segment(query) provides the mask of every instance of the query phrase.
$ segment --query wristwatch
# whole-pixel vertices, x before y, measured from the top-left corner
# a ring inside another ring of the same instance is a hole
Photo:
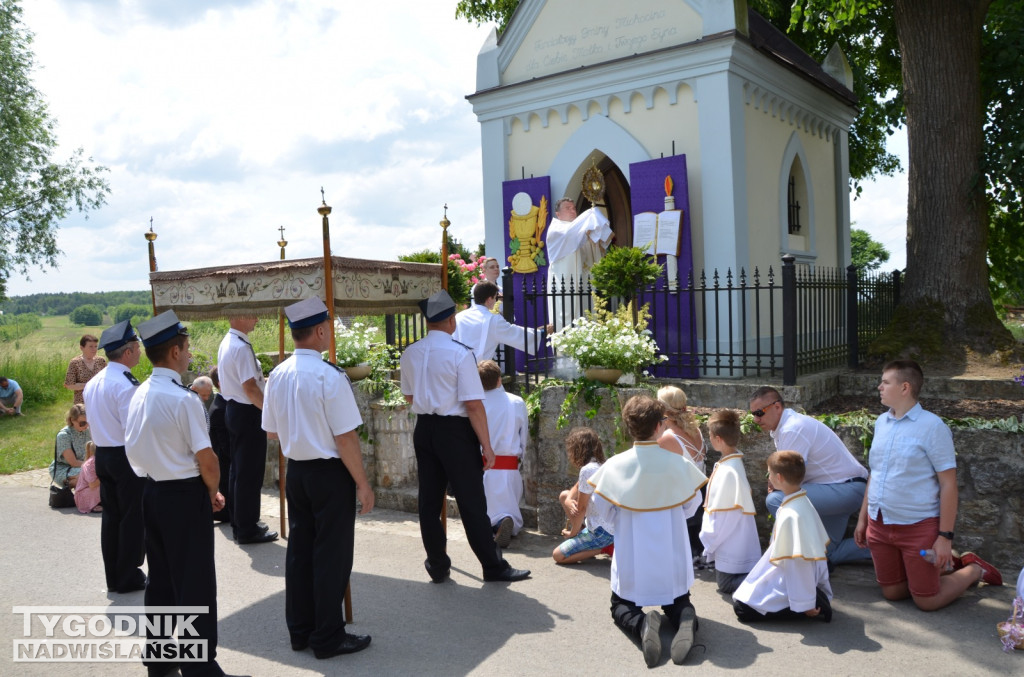
[[[954,532],[950,531],[938,531],[938,535],[945,538],[951,542],[954,538]]]

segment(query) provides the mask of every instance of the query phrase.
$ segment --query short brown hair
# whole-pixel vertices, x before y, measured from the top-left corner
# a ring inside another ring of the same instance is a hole
[[[317,325],[307,326],[308,327],[294,328],[290,329],[293,342],[302,342],[308,339],[313,333]]]
[[[499,366],[494,360],[481,360],[478,364],[478,373],[480,377],[482,385],[485,391],[496,389],[501,382],[501,371]]]
[[[923,386],[924,379],[923,372],[919,364],[913,360],[895,360],[887,363],[883,368],[883,373],[890,371],[895,372],[898,383],[909,383],[913,398],[917,399]]]
[[[164,363],[168,357],[173,347],[177,346],[182,350],[190,337],[183,334],[177,334],[170,339],[157,345],[146,347],[145,352],[148,359],[155,365]]]
[[[734,448],[738,445],[741,434],[739,414],[735,410],[727,409],[723,409],[714,412],[710,417],[708,421],[708,430],[711,435],[720,437],[727,445]]]
[[[88,342],[94,342],[98,343],[99,339],[95,336],[90,334],[86,334],[81,337],[80,342],[80,347],[84,347]]]
[[[782,450],[775,452],[768,457],[767,461],[767,465],[770,472],[781,474],[784,479],[791,484],[798,485],[802,484],[806,472],[806,468],[804,459],[798,452],[790,450]]]
[[[593,459],[602,464],[605,460],[602,444],[597,434],[591,428],[577,427],[570,431],[566,439],[566,450],[569,461],[578,469],[583,467]]]
[[[486,280],[476,283],[473,289],[473,302],[478,305],[484,305],[490,299],[498,296],[499,290],[496,284]]]
[[[638,395],[631,398],[622,409],[622,416],[628,432],[632,439],[641,441],[653,439],[658,425],[665,416],[665,407],[663,403],[646,395]]]

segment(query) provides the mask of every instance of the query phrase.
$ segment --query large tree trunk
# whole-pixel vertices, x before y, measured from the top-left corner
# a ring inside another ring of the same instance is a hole
[[[901,53],[909,151],[907,235],[907,282],[900,313],[880,343],[887,348],[879,352],[913,354],[927,359],[964,345],[987,352],[1013,341],[995,315],[988,286],[987,250],[987,212],[980,166],[983,144],[983,109],[980,85],[981,31],[990,0],[894,0],[894,15]]]

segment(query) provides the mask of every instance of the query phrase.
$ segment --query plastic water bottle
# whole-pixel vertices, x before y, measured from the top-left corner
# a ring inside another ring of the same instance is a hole
[[[927,563],[935,564],[936,560],[936,554],[934,549],[922,549],[920,551],[920,555]],[[950,562],[944,567],[944,571],[952,571],[952,563]]]

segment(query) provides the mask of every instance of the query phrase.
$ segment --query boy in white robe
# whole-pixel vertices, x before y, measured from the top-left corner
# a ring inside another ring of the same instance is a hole
[[[720,410],[710,417],[708,424],[711,446],[722,454],[712,473],[706,493],[702,526],[699,537],[704,547],[704,558],[715,564],[718,592],[732,595],[761,557],[761,550],[754,517],[755,511],[750,488],[743,463],[743,454],[736,449],[741,434],[739,416],[735,410]]]
[[[660,660],[662,649],[660,635],[661,616],[655,609],[644,614],[642,606],[660,606],[676,630],[670,650],[673,663],[682,664],[692,646],[698,621],[689,594],[694,578],[686,519],[697,511],[700,503],[699,489],[708,481],[702,472],[687,458],[661,448],[657,441],[666,428],[665,407],[657,400],[643,395],[630,398],[621,413],[627,430],[634,440],[634,447],[607,460],[588,481],[594,488],[594,510],[599,520],[611,527],[616,541],[611,570],[611,611],[614,622],[641,645],[646,664],[652,668]]]
[[[827,623],[831,621],[832,611],[830,602],[832,595],[827,568],[826,549],[829,539],[821,520],[801,486],[806,470],[803,457],[798,452],[786,450],[773,453],[768,459],[769,481],[786,495],[776,515],[771,542],[762,557],[733,595],[735,612],[740,621],[750,622],[768,619],[788,619],[798,617],[819,617]]]
[[[508,548],[512,536],[519,533],[523,525],[520,503],[523,495],[523,480],[519,469],[520,461],[525,451],[529,436],[527,410],[522,398],[505,392],[501,383],[501,372],[497,363],[491,360],[483,360],[478,363],[478,370],[485,393],[483,401],[492,448],[495,454],[495,465],[484,472],[483,479],[488,515],[495,533],[495,539],[500,548]]]

